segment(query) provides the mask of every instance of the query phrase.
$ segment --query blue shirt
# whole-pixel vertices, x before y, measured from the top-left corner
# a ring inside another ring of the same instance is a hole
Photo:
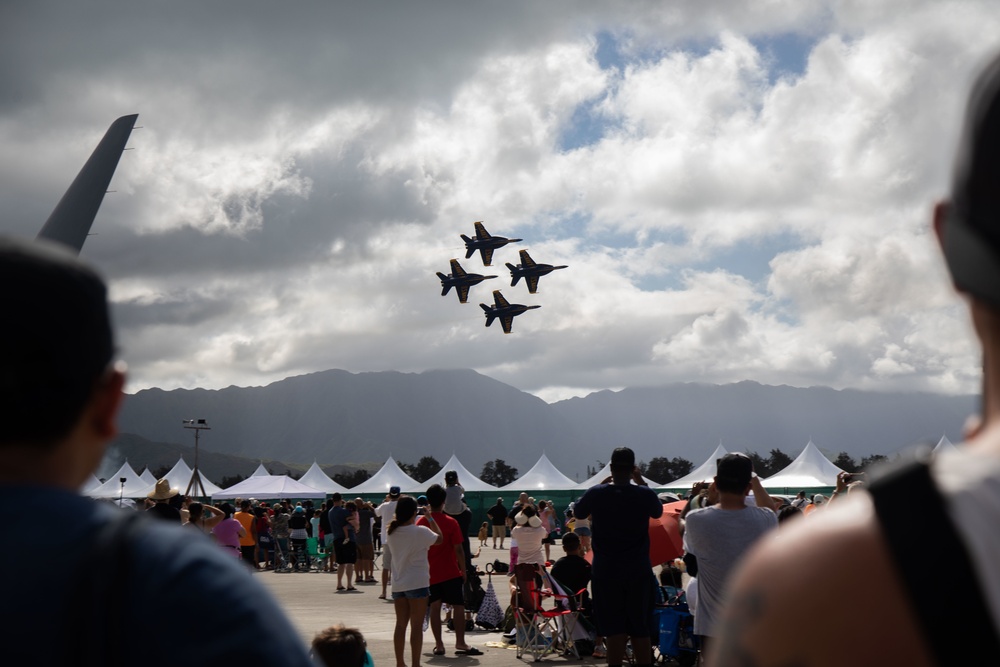
[[[246,567],[198,530],[143,518],[129,544],[131,575],[124,581],[120,612],[114,609],[107,618],[92,620],[91,608],[69,609],[69,596],[79,578],[96,575],[78,570],[98,530],[121,511],[113,506],[55,488],[0,486],[0,503],[9,510],[0,552],[0,641],[4,647],[4,664],[60,665],[61,636],[68,634],[65,624],[77,621],[99,628],[113,623],[125,659],[148,666],[260,664],[312,667],[304,644],[270,593],[251,577]]]

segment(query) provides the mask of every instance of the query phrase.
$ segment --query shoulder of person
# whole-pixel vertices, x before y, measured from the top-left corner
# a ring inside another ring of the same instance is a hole
[[[725,611],[719,645],[724,650],[738,651],[741,657],[763,664],[824,664],[828,656],[843,653],[845,637],[850,637],[852,664],[876,665],[887,664],[928,665],[925,646],[914,625],[906,594],[901,588],[868,497],[858,498],[825,511],[822,519],[799,520],[760,539],[736,571],[731,582],[730,603]],[[864,591],[864,605],[857,602],[857,591]],[[722,655],[720,665],[733,657]],[[800,612],[813,609],[817,614]]]

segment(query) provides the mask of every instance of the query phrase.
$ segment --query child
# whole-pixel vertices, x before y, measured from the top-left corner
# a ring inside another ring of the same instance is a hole
[[[316,635],[312,642],[312,654],[317,663],[332,667],[374,667],[373,658],[366,648],[366,642],[359,630],[338,625],[329,627]]]
[[[478,536],[480,543],[480,547],[486,546],[487,537],[489,532],[489,522],[483,522],[479,531]]]

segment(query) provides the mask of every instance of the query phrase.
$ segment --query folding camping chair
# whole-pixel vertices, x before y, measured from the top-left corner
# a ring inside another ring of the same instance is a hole
[[[515,576],[515,602],[514,607],[516,630],[516,654],[519,659],[527,652],[536,662],[548,655],[565,655],[580,658],[573,637],[578,613],[570,602],[571,596],[555,592],[550,579],[544,569],[539,567],[538,576],[543,583],[540,587],[536,577],[526,575],[524,571]]]
[[[326,560],[331,554],[320,546],[318,538],[312,537],[306,538],[306,551],[311,563],[316,566],[317,571],[323,572]]]

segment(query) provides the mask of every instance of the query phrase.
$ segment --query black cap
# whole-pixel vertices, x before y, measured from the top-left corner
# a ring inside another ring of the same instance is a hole
[[[963,131],[953,175],[951,199],[943,232],[943,249],[946,261],[956,287],[1000,309],[1000,55],[991,61],[978,77],[970,94]]]
[[[391,486],[389,489],[389,494],[391,497],[395,497],[399,496],[401,491],[399,486]]]
[[[717,460],[717,470],[716,479],[718,485],[721,481],[724,485],[727,481],[731,487],[745,488],[750,483],[753,471],[753,464],[751,459],[747,455],[737,452],[729,453]]]

